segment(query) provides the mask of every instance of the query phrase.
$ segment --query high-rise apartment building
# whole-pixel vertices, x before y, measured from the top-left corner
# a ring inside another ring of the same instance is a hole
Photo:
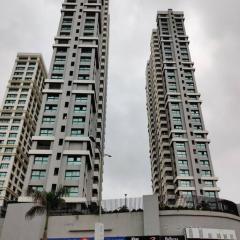
[[[48,79],[45,80],[45,87],[43,91],[43,100],[36,132],[32,139],[33,144],[29,154],[30,158],[30,162],[25,183],[25,190],[29,189],[53,191],[60,186],[65,186],[68,190],[68,196],[65,200],[69,202],[93,201],[97,201],[100,189],[104,146],[107,80],[108,48],[108,31],[109,25],[108,4],[108,0],[65,0],[62,7],[60,23],[53,47],[53,54]]]
[[[175,12],[171,10],[157,13],[157,29],[153,30],[151,41],[151,54],[146,73],[147,77],[147,105],[149,128],[150,152],[152,176],[152,183],[153,191],[159,195],[159,200],[161,204],[172,205],[178,204],[182,198],[186,199],[189,205],[194,204],[195,196],[201,196],[207,198],[217,198],[219,189],[216,185],[217,178],[215,177],[211,160],[209,148],[209,141],[207,137],[208,133],[205,129],[201,108],[200,94],[197,90],[194,74],[194,65],[191,59],[189,49],[189,42],[185,31],[184,22],[184,16],[182,12]]]
[[[41,93],[44,85],[44,80],[47,75],[45,66],[42,58],[40,54],[34,54],[22,53],[17,55],[12,74],[8,83],[6,92],[2,108],[0,112],[0,206],[2,206],[8,201],[16,200],[18,196],[22,193],[23,186],[28,164],[28,152],[31,146],[31,137],[35,134],[36,126],[41,105],[42,97]]]

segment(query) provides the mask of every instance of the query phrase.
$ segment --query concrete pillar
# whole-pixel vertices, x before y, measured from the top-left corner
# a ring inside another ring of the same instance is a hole
[[[158,199],[157,195],[147,195],[143,196],[143,205],[144,211],[143,215],[144,219],[143,218],[144,226],[144,236],[147,236],[152,235],[150,236],[156,235],[160,235],[160,225],[159,216]]]

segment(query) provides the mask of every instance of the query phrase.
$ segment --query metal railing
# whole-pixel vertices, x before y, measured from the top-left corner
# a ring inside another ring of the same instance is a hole
[[[212,198],[201,196],[193,196],[189,197],[185,196],[179,196],[176,201],[175,206],[167,206],[163,204],[160,204],[160,210],[175,209],[197,210],[207,211],[211,211],[229,213],[238,216],[240,216],[240,214],[238,210],[238,206],[234,202],[224,199],[216,198]]]
[[[132,212],[142,212],[143,210],[143,199],[141,198],[124,198],[120,199],[116,199],[102,200],[102,214],[111,213]],[[60,209],[55,210],[50,212],[50,214],[54,216],[61,215],[82,215],[95,214],[97,215],[99,211],[99,207],[97,202],[87,202],[89,203],[85,203],[67,204]]]

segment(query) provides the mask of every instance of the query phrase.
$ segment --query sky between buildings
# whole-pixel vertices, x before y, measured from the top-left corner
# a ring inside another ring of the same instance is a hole
[[[110,9],[111,21],[107,114],[106,152],[114,156],[105,160],[104,175],[104,198],[116,198],[123,197],[126,192],[130,198],[144,194],[151,194],[151,183],[147,125],[146,101],[145,92],[145,68],[149,53],[149,47],[152,28],[156,27],[156,16],[157,10],[165,10],[169,8],[184,11],[186,20],[186,30],[190,40],[190,47],[192,58],[195,63],[197,85],[203,101],[203,112],[206,126],[209,131],[210,145],[215,172],[220,180],[218,184],[221,189],[220,197],[240,202],[240,130],[239,126],[240,120],[240,57],[240,17],[239,13],[240,5],[239,0],[214,0],[208,1],[194,0],[110,0]],[[62,0],[10,0],[3,1],[0,11],[0,100],[1,102],[8,81],[17,52],[42,52],[48,69],[50,63],[53,40],[57,30]]]

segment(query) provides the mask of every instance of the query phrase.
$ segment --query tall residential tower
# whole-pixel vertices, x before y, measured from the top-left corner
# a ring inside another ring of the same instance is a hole
[[[108,0],[65,0],[62,7],[60,23],[53,47],[53,54],[48,78],[45,82],[45,87],[43,91],[43,103],[40,111],[40,115],[35,136],[32,138],[33,144],[29,154],[30,158],[30,162],[25,183],[25,190],[30,188],[40,190],[53,191],[60,186],[65,186],[68,190],[67,202],[97,201],[101,183],[102,161],[104,149],[105,116],[106,110],[107,73],[108,55],[108,29],[109,25],[108,4]]]
[[[28,152],[31,146],[31,137],[34,135],[42,100],[42,91],[44,84],[44,80],[47,75],[43,60],[40,54],[19,53],[16,59],[12,74],[8,83],[6,93],[3,102],[3,106],[0,112],[0,206],[3,206],[5,202],[15,200],[22,192],[25,177],[29,160],[28,156]]]
[[[201,108],[200,94],[198,93],[195,80],[193,63],[191,59],[188,47],[189,43],[184,26],[184,17],[182,12],[175,12],[171,10],[157,13],[157,29],[153,30],[151,41],[151,54],[150,59],[147,65],[147,84],[146,88],[147,94],[147,105],[149,128],[150,152],[152,176],[152,183],[153,191],[159,195],[159,200],[161,204],[172,205],[178,204],[182,198],[186,199],[189,205],[194,204],[194,196],[200,196],[210,198],[217,198],[219,190],[216,185],[217,178],[215,177],[211,160],[209,148],[209,141],[207,137],[208,133],[205,129]]]

